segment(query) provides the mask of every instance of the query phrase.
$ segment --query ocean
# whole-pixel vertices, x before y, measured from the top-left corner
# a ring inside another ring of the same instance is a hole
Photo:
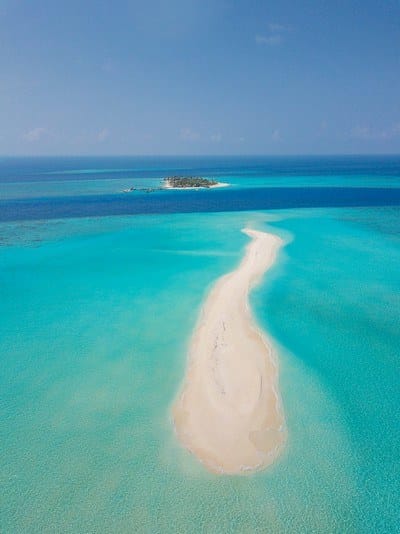
[[[34,532],[208,532],[318,532],[398,532],[400,481],[398,450],[400,431],[397,412],[400,401],[399,372],[400,340],[400,157],[218,157],[0,158],[0,292],[1,490],[0,531],[9,533]],[[236,267],[249,240],[240,230],[245,226],[280,234],[287,243],[273,268],[250,296],[255,319],[273,340],[279,358],[281,395],[288,428],[288,443],[279,461],[263,472],[244,476],[214,476],[177,443],[169,411],[185,374],[188,344],[204,299],[217,278]],[[232,186],[208,191],[144,191],[159,186],[161,178],[171,174],[211,176]]]

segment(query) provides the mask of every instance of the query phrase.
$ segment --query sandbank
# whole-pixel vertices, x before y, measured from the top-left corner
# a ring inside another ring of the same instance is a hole
[[[172,408],[172,414],[176,432],[180,442],[200,460],[209,471],[221,474],[241,474],[262,469],[274,462],[282,449],[286,439],[286,430],[283,411],[278,390],[278,367],[271,343],[257,327],[251,314],[248,301],[249,290],[259,281],[266,270],[273,264],[282,241],[277,235],[248,229],[244,231],[253,240],[248,244],[244,258],[236,270],[220,278],[211,290],[205,302],[190,344],[188,367],[182,389]]]

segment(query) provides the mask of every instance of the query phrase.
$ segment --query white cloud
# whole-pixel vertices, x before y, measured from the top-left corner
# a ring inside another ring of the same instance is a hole
[[[282,140],[282,137],[280,132],[279,129],[275,129],[272,133],[272,137],[273,141],[277,141],[277,142]]]
[[[281,24],[274,23],[270,23],[268,26],[269,31],[272,32],[283,32],[288,30],[290,28]]]
[[[40,140],[46,132],[46,129],[42,127],[37,127],[23,134],[23,139],[24,139],[29,142],[36,142]]]
[[[215,143],[220,143],[222,139],[222,135],[220,133],[216,133],[211,135],[210,140]]]
[[[283,39],[281,35],[277,34],[273,35],[266,35],[268,36],[262,35],[256,35],[255,39],[257,43],[258,44],[262,44],[270,46],[275,46],[280,45],[283,41]]]
[[[400,133],[400,122],[394,125],[392,130],[394,134],[395,135],[399,135]]]
[[[386,140],[400,135],[400,123],[398,123],[386,129],[377,130],[368,126],[357,126],[351,130],[351,137],[364,140]]]
[[[194,141],[198,139],[200,137],[198,133],[194,131],[190,128],[182,128],[180,132],[180,138],[186,141]]]
[[[97,141],[101,143],[102,142],[103,142],[109,137],[110,133],[108,129],[106,128],[104,128],[98,132],[97,137]]]
[[[114,61],[109,59],[106,59],[101,65],[101,69],[106,73],[108,74],[113,73],[116,69],[116,65]]]
[[[365,126],[357,126],[351,130],[351,136],[356,138],[363,139],[370,139],[374,136],[370,128]]]
[[[289,31],[291,27],[276,23],[269,23],[267,27],[267,32],[262,34],[258,34],[254,37],[257,44],[271,46],[275,46],[279,45],[283,43],[284,39],[282,34]]]

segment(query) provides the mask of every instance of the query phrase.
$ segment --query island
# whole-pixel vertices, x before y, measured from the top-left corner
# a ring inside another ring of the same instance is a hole
[[[162,180],[162,184],[158,187],[138,187],[132,186],[122,190],[123,193],[141,192],[150,193],[167,189],[177,189],[181,190],[190,189],[208,189],[229,186],[229,183],[219,182],[213,179],[205,178],[197,176],[168,176]]]
[[[229,185],[229,184],[216,181],[212,179],[205,178],[197,176],[169,176],[163,179],[164,184],[163,187],[169,189],[185,189],[212,188],[221,187]]]

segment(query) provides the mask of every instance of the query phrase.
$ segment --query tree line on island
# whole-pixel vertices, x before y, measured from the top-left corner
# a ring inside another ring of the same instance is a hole
[[[174,188],[178,189],[195,188],[210,188],[218,185],[218,182],[214,180],[197,176],[169,176],[163,179],[163,184],[161,187],[151,188],[131,187],[122,191],[126,193],[136,191],[140,191],[148,193],[165,189],[169,189]]]
[[[169,176],[164,179],[164,181],[168,187],[177,188],[197,188],[199,187],[204,188],[208,188],[219,184],[217,181],[197,176]]]

